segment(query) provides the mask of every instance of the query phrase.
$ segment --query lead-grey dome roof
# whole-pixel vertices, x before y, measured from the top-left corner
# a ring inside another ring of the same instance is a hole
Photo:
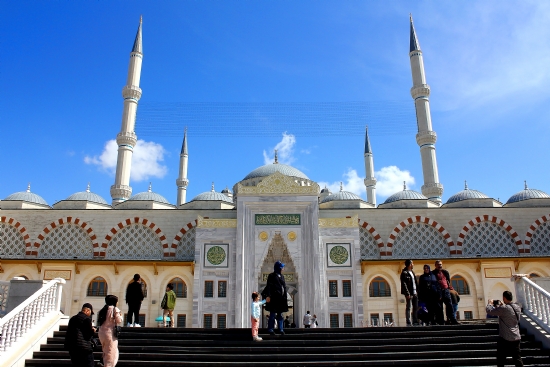
[[[48,206],[48,203],[40,196],[34,193],[30,192],[30,183],[26,191],[13,193],[4,199],[6,201],[24,201],[39,204]]]
[[[90,192],[89,185],[87,189],[87,190],[82,192],[78,192],[71,195],[65,200],[70,201],[85,201],[97,203],[102,204],[109,205],[100,195]]]
[[[458,202],[465,200],[472,199],[483,199],[488,198],[488,196],[481,192],[477,190],[473,190],[468,188],[467,184],[465,182],[465,189],[459,192],[452,196],[448,199],[447,204]]]
[[[404,190],[392,195],[386,199],[387,200],[383,203],[385,204],[394,202],[402,200],[424,200],[429,199],[421,193],[411,190],[404,189]]]
[[[153,201],[166,204],[170,204],[162,195],[152,192],[152,188],[150,184],[147,192],[142,192],[137,194],[133,196],[129,199],[127,200],[134,201]]]
[[[233,200],[226,195],[215,191],[213,183],[211,191],[205,192],[202,193],[194,197],[191,201],[222,201],[227,202],[233,204]]]
[[[550,198],[550,195],[540,190],[534,189],[530,189],[528,188],[526,182],[525,185],[525,189],[515,194],[511,197],[510,197],[506,203],[507,204],[513,203],[525,200],[541,198]]]
[[[321,203],[323,203],[333,201],[337,201],[356,200],[363,200],[359,196],[351,192],[345,191],[343,191],[342,185],[341,183],[340,190],[340,191],[329,195],[323,199]]]
[[[285,164],[277,163],[272,163],[274,164],[269,164],[259,167],[255,169],[246,176],[243,180],[260,177],[265,177],[270,175],[276,172],[280,172],[282,175],[301,178],[308,180],[309,179],[304,173],[297,169],[291,166]]]

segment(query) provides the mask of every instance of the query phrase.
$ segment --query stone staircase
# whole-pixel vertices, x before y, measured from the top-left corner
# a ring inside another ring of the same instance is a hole
[[[496,344],[498,333],[498,326],[495,322],[482,320],[464,323],[456,326],[354,328],[342,329],[289,329],[284,336],[269,336],[265,329],[259,331],[264,341],[252,342],[249,329],[125,328],[119,341],[120,358],[117,366],[242,366],[246,363],[255,366],[445,366],[494,366],[496,362]],[[63,348],[66,327],[61,327],[38,352],[34,353],[33,360],[26,360],[26,366],[70,366],[69,354]],[[521,347],[524,366],[550,366],[550,354],[529,336],[523,335]],[[96,361],[102,356],[99,351],[95,353]]]

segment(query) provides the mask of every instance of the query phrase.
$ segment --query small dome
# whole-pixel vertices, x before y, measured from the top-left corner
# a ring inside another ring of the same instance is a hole
[[[212,182],[212,186],[211,191],[207,192],[204,192],[194,197],[191,201],[222,201],[227,202],[233,204],[233,200],[226,195],[222,193],[216,192],[214,188],[214,184]]]
[[[339,192],[332,194],[330,194],[321,201],[321,203],[323,203],[333,201],[337,201],[356,200],[363,200],[359,196],[351,192],[345,191],[343,191],[343,187],[342,183],[341,183]],[[327,188],[323,189],[330,193],[330,192]]]
[[[466,183],[465,184],[465,189],[461,191],[450,197],[446,203],[448,204],[457,202],[470,199],[483,199],[488,198],[488,196],[479,191],[469,189]]]
[[[130,201],[153,201],[166,204],[170,204],[162,195],[152,192],[152,190],[151,183],[147,192],[142,192],[135,195],[128,199]]]
[[[404,187],[403,191],[401,191],[388,197],[384,203],[382,204],[386,204],[398,201],[405,200],[425,200],[429,199],[422,194],[418,192],[411,190],[407,190],[405,184]]]
[[[231,190],[226,187],[226,188],[221,191],[222,194],[230,194],[232,193]]]
[[[85,201],[102,204],[109,205],[102,197],[94,193],[90,192],[90,187],[88,184],[87,190],[82,192],[78,192],[71,195],[65,200],[70,201]]]
[[[515,194],[511,197],[510,197],[506,203],[507,204],[513,203],[525,200],[543,198],[550,198],[550,195],[540,190],[534,189],[530,189],[528,188],[526,182],[525,185],[525,189]]]
[[[40,196],[30,191],[30,185],[29,183],[27,190],[28,191],[18,192],[14,193],[5,198],[4,201],[24,201],[48,206],[48,203]]]
[[[304,179],[309,180],[309,179],[304,173],[293,167],[285,164],[277,163],[269,164],[257,168],[248,174],[243,180],[260,177],[265,177],[270,175],[276,172],[280,172],[282,174],[286,176],[296,177]]]

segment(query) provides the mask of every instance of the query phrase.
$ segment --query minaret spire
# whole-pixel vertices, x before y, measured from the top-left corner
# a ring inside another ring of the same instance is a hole
[[[142,20],[140,17],[140,22],[130,57],[127,80],[126,84],[123,88],[122,93],[124,101],[122,119],[121,130],[116,139],[118,146],[118,152],[115,182],[111,187],[110,192],[113,204],[117,204],[126,200],[131,196],[132,190],[130,183],[131,162],[134,148],[137,142],[137,137],[134,131],[137,108],[138,102],[141,97],[142,91],[139,87],[143,54],[142,51]]]
[[[186,191],[189,181],[187,178],[188,162],[187,136],[187,128],[185,128],[181,151],[180,156],[179,169],[179,173],[177,181],[176,179],[177,191],[177,205],[178,207],[186,203]]]
[[[418,40],[411,16],[410,19],[410,50],[409,54],[410,60],[413,83],[411,90],[411,95],[415,103],[418,131],[416,138],[418,146],[419,144],[422,163],[424,184],[421,189],[423,194],[433,201],[441,203],[441,199],[443,192],[443,186],[439,181],[437,162],[435,148],[435,143],[437,139],[437,135],[432,129],[432,125],[429,101],[430,88],[426,81],[422,52],[419,45]]]
[[[365,166],[365,176],[364,183],[366,187],[367,198],[367,202],[373,205],[376,205],[376,180],[374,175],[374,171],[373,156],[368,133],[368,126],[366,127],[365,140],[364,160]]]

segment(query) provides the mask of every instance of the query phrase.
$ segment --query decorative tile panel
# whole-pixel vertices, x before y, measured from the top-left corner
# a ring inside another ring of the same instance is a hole
[[[0,258],[6,259],[11,258],[25,258],[26,249],[25,242],[23,237],[19,230],[15,227],[6,223],[0,223]]]
[[[403,259],[406,258],[443,258],[449,256],[449,247],[446,240],[438,230],[432,226],[424,223],[413,223],[403,228],[397,235],[393,244],[393,258]]]
[[[348,243],[327,243],[327,257],[328,267],[351,267],[351,250],[350,252],[351,245]]]
[[[120,229],[112,238],[108,245],[106,256],[107,259],[121,259],[144,260],[162,260],[163,254],[161,242],[156,233],[144,225],[140,224],[134,223]]]
[[[498,224],[490,222],[482,222],[472,227],[467,233],[464,239],[463,246],[463,255],[469,257],[477,257],[475,256],[490,257],[518,256],[518,249],[514,240],[508,232]]]
[[[93,258],[93,245],[91,240],[87,233],[79,226],[72,223],[67,223],[55,228],[46,236],[38,250],[38,258],[45,259],[89,259]]]
[[[205,244],[204,259],[204,267],[228,267],[228,250],[229,244]]]

